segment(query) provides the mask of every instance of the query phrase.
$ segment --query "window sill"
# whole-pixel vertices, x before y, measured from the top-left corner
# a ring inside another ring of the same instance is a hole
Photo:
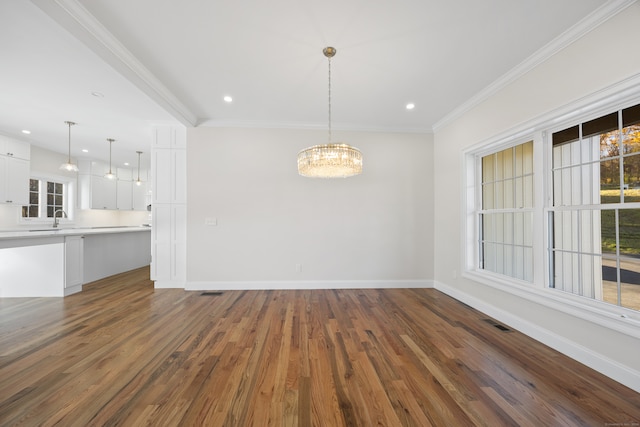
[[[466,271],[461,276],[465,278],[556,310],[636,338],[640,338],[640,313],[634,310],[624,308],[588,298],[575,295],[552,289],[542,288],[535,284],[529,284],[515,279],[511,280],[507,277],[482,271]]]

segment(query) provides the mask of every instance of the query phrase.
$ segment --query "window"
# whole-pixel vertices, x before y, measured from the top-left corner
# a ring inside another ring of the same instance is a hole
[[[464,150],[463,185],[465,208],[461,226],[464,230],[462,266],[463,277],[571,314],[626,333],[640,321],[640,80],[623,85],[624,91],[617,86],[558,109]]]
[[[39,200],[40,190],[40,181],[36,179],[30,179],[29,188],[29,205],[22,207],[22,217],[29,218],[39,218],[39,208],[40,204]]]
[[[549,210],[549,284],[552,288],[628,308],[640,310],[640,104],[552,133],[552,206]]]
[[[72,206],[67,202],[70,200],[69,194],[71,190],[71,183],[66,181],[52,177],[31,177],[29,184],[29,205],[22,207],[21,217],[26,221],[43,220],[53,218],[55,212],[59,210],[64,210],[70,217],[72,213],[70,210]]]
[[[62,183],[47,181],[47,217],[52,218],[56,210],[63,210],[63,185]]]
[[[479,268],[488,271],[531,282],[533,277],[533,142],[529,141],[497,152],[482,156],[480,161],[481,173],[481,208],[478,212],[478,242]]]

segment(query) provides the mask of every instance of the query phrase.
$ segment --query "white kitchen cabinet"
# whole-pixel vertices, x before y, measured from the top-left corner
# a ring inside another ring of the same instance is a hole
[[[27,205],[29,200],[30,159],[30,144],[10,139],[10,138],[0,135],[0,203],[6,204]]]
[[[78,177],[78,205],[80,209],[133,210],[146,210],[146,206],[150,203],[145,185],[144,195],[139,190],[135,190],[134,175],[133,169],[123,168],[113,168],[112,172],[117,175],[116,179],[111,180],[104,177],[109,168],[108,164],[87,159],[82,159],[78,162],[80,170]],[[140,175],[146,179],[146,171]]]
[[[138,211],[147,211],[147,206],[151,204],[151,196],[149,192],[148,185],[147,181],[141,181],[141,185],[133,184],[133,201],[132,199],[133,206],[133,210]]]
[[[118,210],[133,210],[133,190],[132,173],[131,169],[123,168],[117,168],[117,200],[116,202]]]
[[[30,161],[25,159],[11,157],[9,156],[0,155],[0,203],[20,205],[27,205],[29,200]]]
[[[90,161],[90,167],[87,173],[97,176],[103,177],[109,172],[110,168],[109,164],[101,161]],[[116,173],[116,169],[111,169],[112,173]],[[80,173],[86,173],[81,169]]]
[[[82,291],[83,284],[126,271],[150,265],[150,227],[117,227],[103,229],[52,229],[38,233],[24,232],[0,232],[0,298],[9,297],[61,297]]]
[[[86,159],[82,159],[77,162],[80,170],[78,177],[78,205],[80,209],[91,209],[114,210],[117,208],[117,179],[109,179],[104,176],[109,170],[109,165],[103,162]],[[112,172],[117,172],[114,168]]]
[[[151,259],[150,230],[148,229],[129,232],[86,234],[84,241],[84,282],[88,283],[116,274],[149,265]]]
[[[0,281],[0,298],[13,297],[64,297],[64,286],[63,282],[64,272],[64,243],[62,238],[35,239],[31,238],[26,241],[22,240],[0,242]]]
[[[162,205],[154,208],[154,224],[152,230],[152,248],[151,279],[157,282],[178,283],[182,282],[186,276],[186,205]]]
[[[30,144],[19,141],[14,140],[4,136],[0,135],[0,155],[15,158],[26,160],[30,160]]]
[[[152,252],[151,275],[157,288],[184,288],[186,284],[186,168],[187,153],[186,148],[186,129],[175,127],[164,127],[160,126],[155,129],[151,153],[151,170],[152,210],[153,224],[151,240],[152,246]]]
[[[152,144],[152,148],[156,149],[159,148],[186,149],[186,134],[185,129],[171,126],[159,126],[154,129]]]
[[[108,179],[102,176],[90,175],[78,175],[79,192],[78,195],[79,207],[82,209],[98,209],[115,210],[117,206],[117,181]]]
[[[117,208],[117,181],[114,179],[109,179],[104,177],[92,176],[96,191],[99,196],[93,204],[93,209],[110,209],[112,210]]]
[[[133,182],[126,180],[117,180],[117,210],[133,210]]]
[[[84,248],[84,236],[67,236],[63,239],[65,240],[64,259],[65,266],[64,271],[64,278],[65,296],[73,292],[75,287],[81,287],[75,291],[80,291],[83,284],[83,276],[84,264],[83,260]]]
[[[116,172],[118,180],[128,181],[132,181],[133,180],[132,176],[132,170],[128,168],[117,168],[117,172]]]
[[[153,174],[153,203],[186,203],[186,150],[180,149],[157,149],[152,152],[152,167],[157,172]]]

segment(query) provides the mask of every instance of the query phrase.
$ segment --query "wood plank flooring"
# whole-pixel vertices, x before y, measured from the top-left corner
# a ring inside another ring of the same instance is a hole
[[[500,331],[486,316],[432,289],[225,291],[222,295],[204,296],[199,292],[165,289],[153,290],[147,267],[92,283],[81,293],[63,298],[0,299],[0,426],[116,426],[377,426],[638,426],[640,422],[640,395],[515,331]]]

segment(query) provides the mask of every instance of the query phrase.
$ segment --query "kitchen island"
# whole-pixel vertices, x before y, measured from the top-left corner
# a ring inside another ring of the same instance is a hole
[[[0,297],[60,297],[82,291],[82,285],[105,277],[148,265],[151,259],[150,240],[150,227],[142,226],[118,226],[114,227],[70,228],[43,228],[34,230],[5,231],[0,233]]]

